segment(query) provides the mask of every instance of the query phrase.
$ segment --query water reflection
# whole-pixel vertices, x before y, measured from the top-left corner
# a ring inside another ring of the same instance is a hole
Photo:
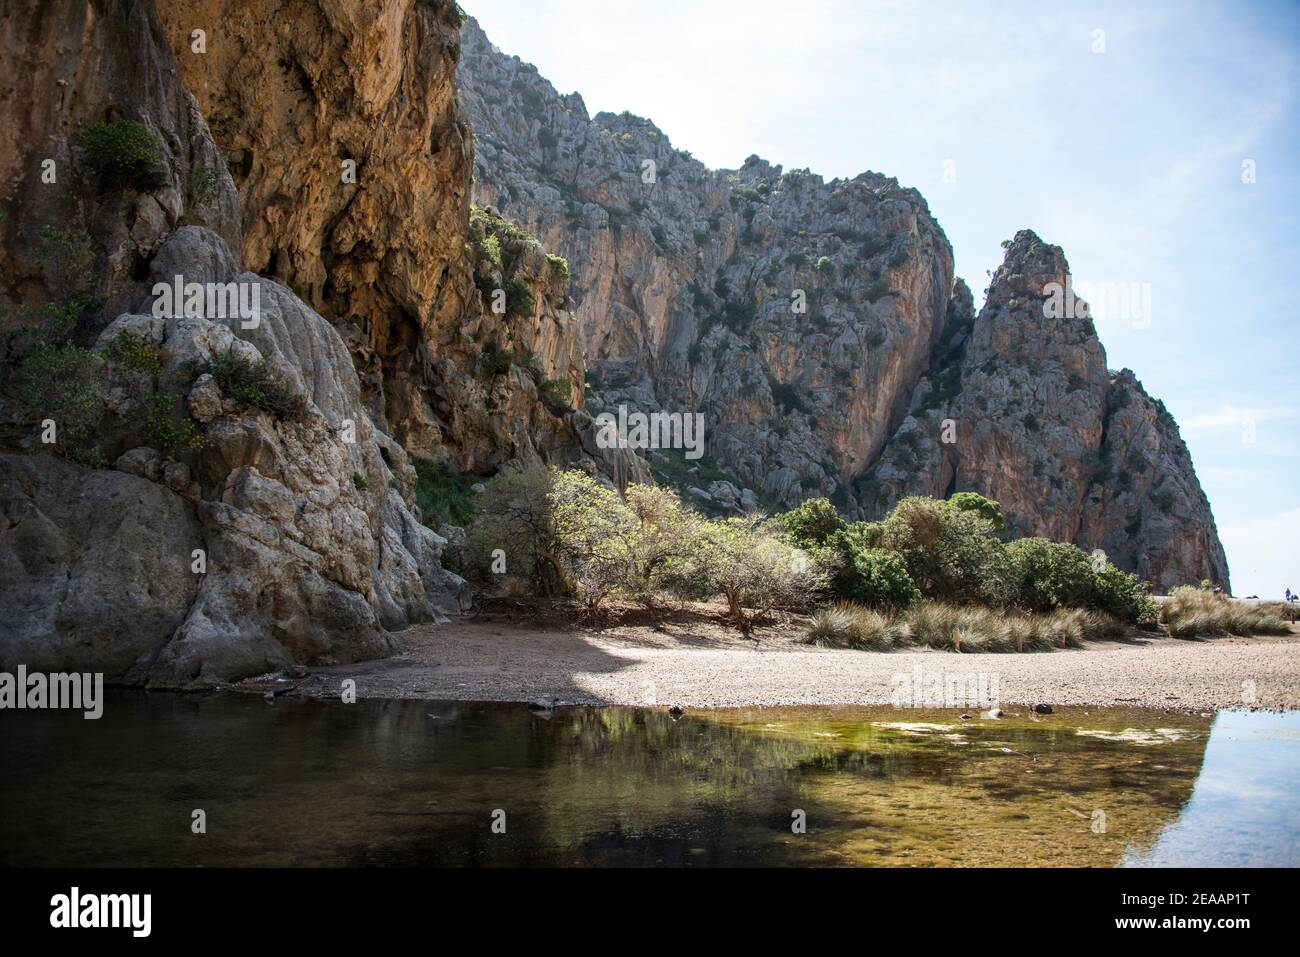
[[[1297,726],[1294,716],[1240,715],[1209,718],[1120,709],[1071,710],[1045,717],[1023,712],[998,721],[961,721],[957,712],[843,708],[742,710],[691,714],[675,722],[666,713],[618,708],[561,708],[547,721],[511,705],[366,701],[361,703],[115,694],[97,723],[67,713],[0,713],[0,865],[687,865],[940,865],[1293,863],[1299,823],[1296,800]],[[206,811],[207,834],[190,833],[191,811]],[[493,811],[505,811],[506,833],[492,833]],[[791,833],[796,811],[806,815],[807,833]]]
[[[1264,716],[1239,712],[1222,712],[1214,721],[1201,772],[1185,810],[1161,832],[1152,849],[1129,852],[1124,862],[1130,866],[1181,866],[1189,864],[1222,867],[1247,866],[1300,866],[1300,797],[1296,796],[1300,778],[1300,712]]]

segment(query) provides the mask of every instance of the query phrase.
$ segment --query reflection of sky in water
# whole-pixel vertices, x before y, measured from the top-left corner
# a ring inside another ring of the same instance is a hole
[[[1128,866],[1300,866],[1300,713],[1219,712],[1214,721],[1201,770],[1188,803],[1176,820],[1166,826],[1149,852],[1129,850],[1124,863]]]

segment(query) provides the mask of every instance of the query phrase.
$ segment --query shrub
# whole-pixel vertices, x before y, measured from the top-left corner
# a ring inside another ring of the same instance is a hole
[[[147,398],[148,410],[144,427],[145,434],[167,457],[176,457],[183,452],[197,452],[206,447],[207,441],[190,417],[184,417],[178,421],[176,415],[176,401],[173,395],[166,393],[157,393]]]
[[[132,120],[119,120],[83,128],[76,136],[76,142],[84,151],[87,162],[106,181],[120,186],[138,180],[151,171],[161,158],[161,150],[157,137],[145,126]]]
[[[507,312],[517,315],[531,317],[536,313],[536,303],[532,288],[523,278],[517,276],[510,279],[505,285]]]
[[[1143,627],[1155,627],[1159,616],[1158,609],[1149,592],[1149,586],[1135,575],[1126,573],[1108,564],[1093,576],[1092,589],[1088,605]]]
[[[301,416],[307,409],[306,398],[281,379],[265,359],[250,360],[232,349],[208,362],[192,368],[195,376],[211,374],[224,395],[247,406],[265,411],[279,419],[293,419]]]
[[[545,407],[555,413],[569,412],[572,408],[570,399],[572,391],[571,383],[567,379],[558,378],[544,380],[538,387],[539,397]]]
[[[595,479],[578,470],[551,472],[549,496],[558,546],[558,555],[569,586],[591,614],[595,613],[603,601],[627,582],[633,559],[633,539],[637,524],[635,515],[615,491],[599,484]]]
[[[631,554],[631,566],[626,588],[630,596],[649,601],[661,590],[692,597],[701,596],[702,587],[693,558],[706,521],[698,514],[685,508],[676,494],[659,486],[629,485],[625,493],[627,503],[637,522]]]
[[[108,344],[105,354],[110,363],[125,370],[155,377],[161,372],[164,364],[165,353],[161,346],[154,345],[139,334],[129,330],[123,330]]]
[[[197,167],[190,172],[188,181],[190,192],[196,204],[205,208],[214,206],[220,194],[221,177],[219,170],[215,167]]]
[[[995,606],[1007,603],[1014,596],[1015,584],[1012,564],[1001,542],[994,537],[992,525],[982,515],[954,507],[949,503],[922,497],[911,497],[901,500],[883,524],[882,545],[902,553],[910,576],[924,597],[955,602],[979,602]]]
[[[906,564],[899,554],[884,550],[857,551],[852,560],[852,574],[849,592],[851,597],[871,607],[898,608],[910,606],[921,599],[921,594],[908,573]]]
[[[774,520],[779,524],[789,542],[799,548],[810,549],[827,546],[833,535],[847,527],[835,508],[826,498],[813,498],[805,501],[794,509],[781,515]]]
[[[481,369],[485,374],[495,376],[508,372],[513,365],[519,365],[525,367],[534,367],[536,363],[536,357],[530,353],[525,353],[512,350],[503,350],[495,342],[491,342],[486,345],[481,354],[480,359]]]
[[[552,285],[556,285],[563,289],[568,285],[571,275],[567,260],[563,257],[553,254],[548,254],[547,258],[549,269],[549,278]]]
[[[869,302],[874,303],[883,298],[891,292],[891,286],[888,278],[884,276],[879,276],[869,282],[865,291],[865,295]]]
[[[94,282],[95,257],[92,238],[87,231],[43,226],[38,232],[36,250],[48,288],[59,300],[67,300],[85,294]]]
[[[749,623],[744,608],[753,608],[764,614],[774,607],[795,607],[805,602],[826,583],[821,569],[802,552],[781,539],[777,525],[761,523],[755,516],[711,522],[705,525],[695,560],[700,575],[710,592],[723,595],[728,605],[728,614],[736,625],[743,628]]]
[[[1094,575],[1091,558],[1074,545],[1037,538],[1026,538],[1013,541],[1006,546],[1014,565],[1015,587],[1015,602],[1028,610],[1041,612],[1063,607],[1082,607],[1089,603],[1093,593]]]
[[[446,524],[464,526],[468,524],[475,512],[474,494],[471,487],[476,480],[473,476],[461,474],[431,460],[423,459],[411,459],[416,472],[415,497],[424,524],[435,530]]]
[[[103,393],[107,378],[104,357],[99,353],[68,342],[56,345],[40,341],[26,353],[14,377],[15,396],[24,412],[34,419],[55,421],[58,445],[66,453],[76,452],[101,420],[105,411]]]
[[[486,257],[492,265],[499,269],[503,268],[501,248],[499,239],[496,235],[488,234],[479,243],[479,249],[482,255]]]
[[[507,468],[485,483],[486,488],[476,501],[477,515],[466,536],[466,571],[490,582],[493,552],[500,548],[506,553],[508,574],[526,584],[533,594],[552,596],[562,593],[565,587],[564,574],[550,495],[551,473],[541,465],[523,469]]]
[[[987,520],[995,531],[1000,532],[1004,530],[1004,517],[1002,507],[999,503],[972,492],[957,492],[947,500],[951,506],[964,511],[969,511],[981,516]]]

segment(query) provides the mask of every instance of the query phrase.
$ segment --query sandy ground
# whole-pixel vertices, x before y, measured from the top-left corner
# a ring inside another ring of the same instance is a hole
[[[1182,641],[1161,637],[1141,637],[1046,653],[965,655],[934,651],[880,653],[818,648],[800,644],[801,621],[792,617],[756,630],[750,641],[717,620],[717,609],[697,606],[662,615],[624,608],[614,623],[598,629],[577,626],[573,612],[521,604],[460,622],[415,628],[399,635],[400,654],[381,661],[314,669],[294,687],[294,693],[337,696],[343,679],[355,678],[359,697],[524,701],[558,699],[564,703],[705,707],[823,704],[890,704],[898,674],[925,676],[997,675],[1001,702],[1140,706],[1201,710],[1238,707],[1300,708],[1300,627],[1289,636]]]

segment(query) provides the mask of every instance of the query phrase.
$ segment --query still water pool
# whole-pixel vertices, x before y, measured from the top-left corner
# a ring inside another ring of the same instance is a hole
[[[960,720],[960,712],[881,708],[764,708],[689,713],[677,721],[661,710],[575,706],[539,718],[522,706],[418,701],[332,701],[120,693],[111,694],[98,722],[67,712],[0,712],[0,866],[768,865],[1002,865],[1171,866],[1300,865],[1300,715],[1227,712],[1208,717],[1129,709],[1065,709],[1043,717],[1013,706],[1002,720]],[[193,811],[206,815],[206,834],[192,834]]]

